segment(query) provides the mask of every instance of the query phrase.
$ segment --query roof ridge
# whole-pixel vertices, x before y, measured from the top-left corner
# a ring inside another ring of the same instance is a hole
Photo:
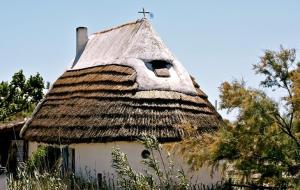
[[[139,23],[140,23],[146,20],[147,19],[138,19],[138,20],[130,22],[123,24],[107,29],[105,29],[105,30],[93,33],[91,34],[93,35],[97,35],[112,31],[113,30],[115,30],[129,25],[133,25]]]

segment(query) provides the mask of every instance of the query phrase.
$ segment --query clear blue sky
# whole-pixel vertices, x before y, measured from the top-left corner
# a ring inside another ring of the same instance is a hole
[[[96,0],[92,1],[58,0],[32,0],[20,1],[13,0],[0,3],[0,80],[9,80],[12,74],[20,69],[24,70],[26,75],[33,74],[37,72],[41,73],[45,80],[52,82],[68,67],[75,54],[75,27],[80,26],[87,26],[90,33],[98,31],[117,25],[140,18],[137,12],[143,7],[154,13],[154,18],[150,21],[163,40],[191,74],[195,76],[202,89],[207,93],[212,103],[218,98],[219,94],[218,88],[221,82],[231,80],[235,78],[244,78],[250,85],[254,86],[258,84],[258,79],[251,70],[252,64],[256,64],[265,49],[278,49],[280,44],[286,47],[300,49],[300,1],[260,0],[242,1],[238,0],[216,1],[176,1],[172,0],[156,1],[137,0],[119,1],[114,0],[106,1]]]

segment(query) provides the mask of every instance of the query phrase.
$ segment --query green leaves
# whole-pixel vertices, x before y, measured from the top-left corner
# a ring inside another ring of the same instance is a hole
[[[33,103],[38,103],[43,97],[44,82],[42,77],[41,77],[39,73],[35,74],[37,75],[32,76],[31,75],[27,81],[26,81],[25,85],[27,94],[33,98],[30,101]]]
[[[261,74],[265,76],[265,80],[261,81],[261,85],[265,87],[271,87],[290,88],[291,82],[290,80],[291,76],[291,72],[294,68],[295,67],[296,51],[295,49],[284,49],[283,46],[280,46],[280,50],[279,52],[268,50],[266,50],[264,56],[260,57],[260,61],[258,64],[254,65],[254,70],[255,70],[257,74]]]
[[[220,107],[230,112],[235,110],[237,114],[236,121],[229,122],[216,133],[210,136],[206,135],[201,139],[190,139],[182,143],[186,150],[184,154],[188,159],[194,168],[198,168],[206,164],[217,166],[221,164],[227,177],[231,177],[236,183],[261,185],[266,184],[281,187],[287,186],[294,187],[300,187],[300,88],[300,64],[295,62],[296,58],[296,53],[295,49],[285,49],[281,46],[279,52],[266,50],[260,60],[258,64],[254,65],[254,69],[256,73],[265,76],[261,83],[262,87],[267,88],[280,89],[286,92],[278,101],[271,99],[266,92],[260,89],[247,87],[244,81],[235,80],[231,82],[225,82],[220,85]]]
[[[295,49],[285,49],[281,47],[279,52],[267,50],[264,55],[260,58],[260,62],[253,67],[256,73],[266,77],[261,83],[262,87],[273,88],[281,88],[287,92],[278,103],[268,97],[266,93],[261,90],[251,88],[247,88],[244,81],[236,81],[223,83],[220,88],[221,108],[230,111],[234,109],[238,109],[238,116],[236,120],[230,124],[233,127],[225,127],[219,134],[216,149],[212,150],[210,159],[214,160],[214,162],[221,161],[229,162],[235,171],[232,177],[241,182],[248,183],[279,185],[286,184],[295,184],[300,183],[298,176],[300,175],[300,170],[294,169],[300,164],[299,149],[300,140],[296,130],[300,119],[296,117],[297,107],[297,103],[296,93],[298,93],[300,85],[295,85],[300,78],[299,71],[295,63],[296,53]],[[285,105],[286,112],[282,112],[283,108],[278,105]]]
[[[31,76],[27,79],[25,77],[22,70],[14,74],[12,78],[11,82],[6,82],[2,81],[0,84],[0,121],[3,121],[11,119],[18,114],[22,114],[22,112],[32,112],[33,108],[43,97],[44,82],[42,77],[38,74]]]

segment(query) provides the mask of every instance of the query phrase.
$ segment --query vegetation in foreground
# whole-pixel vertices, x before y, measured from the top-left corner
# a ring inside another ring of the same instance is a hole
[[[116,174],[116,178],[110,180],[109,175],[103,176],[103,180],[100,188],[95,176],[88,176],[89,179],[85,179],[81,177],[75,177],[75,175],[71,173],[64,175],[62,175],[60,166],[63,165],[58,161],[57,166],[51,169],[45,166],[46,151],[45,147],[40,147],[34,154],[32,158],[18,168],[18,172],[17,177],[9,176],[8,181],[8,190],[50,190],[54,189],[58,190],[73,189],[89,189],[93,190],[99,189],[105,189],[144,190],[154,190],[158,189],[167,190],[178,190],[201,189],[209,190],[226,189],[232,189],[226,183],[208,186],[205,186],[201,184],[196,185],[192,185],[182,169],[181,170],[177,170],[169,154],[165,160],[162,155],[162,149],[161,144],[157,141],[155,137],[150,137],[144,136],[141,142],[150,153],[147,158],[143,159],[142,162],[145,167],[145,173],[143,174],[135,171],[129,164],[126,154],[116,147],[112,151],[112,166],[115,170]]]
[[[284,49],[282,46],[279,52],[267,50],[261,58],[258,64],[254,65],[254,69],[256,73],[263,76],[260,89],[247,87],[244,81],[225,82],[220,86],[221,109],[227,109],[229,113],[235,110],[238,116],[234,122],[228,122],[217,134],[212,136],[208,135],[200,139],[189,139],[181,144],[181,150],[185,155],[191,165],[196,169],[205,164],[211,165],[215,168],[221,166],[227,177],[233,179],[235,183],[246,184],[253,187],[254,189],[260,186],[268,186],[282,188],[300,189],[300,62],[296,63],[296,53],[295,49]],[[272,93],[276,93],[282,95],[278,101],[271,98]],[[267,89],[272,89],[271,93],[266,92]]]
[[[162,155],[162,147],[158,142],[155,137],[150,137],[144,136],[144,140],[140,142],[142,142],[144,146],[150,153],[147,158],[142,160],[145,167],[145,174],[139,173],[133,170],[129,164],[127,159],[127,155],[121,152],[119,148],[114,148],[112,151],[112,166],[115,170],[117,174],[117,181],[119,185],[122,189],[138,189],[142,190],[167,189],[189,189],[190,185],[188,180],[183,170],[176,170],[173,161],[169,154],[166,161]],[[156,155],[160,158],[156,158],[155,154]]]

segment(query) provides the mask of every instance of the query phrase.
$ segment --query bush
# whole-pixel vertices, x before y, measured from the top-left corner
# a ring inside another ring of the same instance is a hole
[[[162,147],[154,136],[151,137],[143,136],[143,141],[141,141],[145,147],[150,153],[149,157],[141,160],[145,167],[145,174],[139,173],[135,171],[131,167],[128,162],[127,155],[121,152],[119,148],[114,147],[112,153],[112,166],[115,170],[117,174],[117,180],[118,184],[121,189],[131,190],[138,189],[144,190],[161,189],[181,189],[183,190],[191,188],[189,182],[183,170],[175,170],[173,161],[168,153],[167,160],[164,160],[162,153]],[[160,169],[160,163],[163,166]],[[158,155],[158,160],[155,155]]]

